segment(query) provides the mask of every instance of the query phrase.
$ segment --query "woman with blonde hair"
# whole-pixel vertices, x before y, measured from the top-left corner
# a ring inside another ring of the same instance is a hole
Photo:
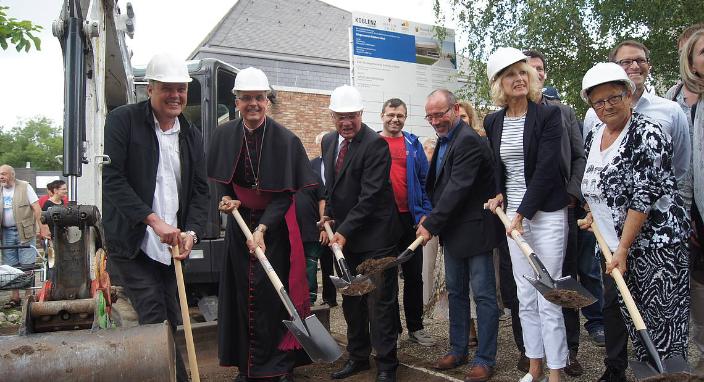
[[[479,121],[478,115],[473,107],[469,102],[465,101],[461,101],[457,103],[460,105],[460,110],[459,117],[466,123],[476,131],[481,137],[486,137],[486,133],[484,129],[481,125]]]
[[[700,29],[691,35],[680,51],[680,75],[686,89],[697,95],[696,104],[692,104],[690,109],[693,133],[692,141],[693,145],[692,150],[693,197],[691,212],[694,234],[694,238],[690,244],[691,278],[691,304],[693,341],[700,351],[700,357],[694,371],[699,375],[704,375],[704,331],[704,29]]]
[[[518,230],[539,256],[552,278],[561,277],[566,247],[568,194],[563,176],[560,171],[562,126],[560,110],[556,106],[536,104],[541,94],[537,79],[537,73],[526,61],[528,57],[515,48],[499,48],[490,56],[487,66],[487,72],[491,86],[491,96],[494,104],[502,109],[487,116],[484,121],[484,127],[495,156],[496,182],[496,197],[489,201],[489,208],[493,211],[499,206],[505,209],[511,223],[507,233]],[[542,359],[546,357],[550,382],[560,381],[560,370],[566,366],[568,358],[564,321],[561,308],[545,299],[523,276],[533,276],[533,270],[518,246],[512,239],[508,243],[519,302],[519,313],[525,347],[525,355],[530,359],[529,371],[520,382],[544,381]]]

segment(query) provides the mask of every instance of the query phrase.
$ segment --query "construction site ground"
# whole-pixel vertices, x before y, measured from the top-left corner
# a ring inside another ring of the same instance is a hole
[[[443,319],[424,319],[425,329],[437,339],[437,344],[429,348],[410,341],[404,326],[404,332],[400,337],[398,354],[401,365],[398,370],[398,381],[438,382],[443,381],[462,381],[468,370],[467,365],[448,371],[434,370],[432,366],[437,359],[445,354],[449,348],[448,335],[448,322]],[[218,366],[216,328],[210,324],[210,330],[200,330],[200,337],[196,339],[199,368],[202,381],[232,381],[239,371],[233,367],[226,368]],[[494,377],[490,380],[500,382],[517,381],[525,374],[515,369],[518,355],[512,336],[510,315],[503,315],[500,320],[499,327],[497,362]],[[604,349],[596,346],[592,343],[586,331],[582,328],[578,358],[585,371],[581,377],[570,377],[563,374],[563,381],[596,381],[603,371]],[[313,364],[295,369],[295,381],[330,381],[330,373],[342,367],[347,354],[343,354],[339,360],[332,364]],[[331,333],[343,347],[346,342],[346,326],[342,313],[341,305],[330,309],[330,319]],[[354,382],[374,381],[376,372],[372,362],[372,369],[344,380]],[[18,326],[3,321],[0,325],[0,336],[16,335]],[[692,365],[699,357],[699,351],[695,350],[690,341],[689,360]],[[195,327],[202,324],[195,323],[203,318],[195,307],[191,312]],[[9,300],[9,292],[0,290],[0,306]],[[20,314],[19,310],[2,310],[6,316],[13,313]],[[629,382],[635,380],[629,371]],[[472,348],[469,353],[471,358],[476,348]],[[182,349],[184,360],[186,360],[186,350]],[[341,297],[338,296],[338,303],[341,304]],[[402,289],[403,280],[399,280]],[[181,347],[185,347],[181,338]],[[403,309],[401,309],[403,323]]]

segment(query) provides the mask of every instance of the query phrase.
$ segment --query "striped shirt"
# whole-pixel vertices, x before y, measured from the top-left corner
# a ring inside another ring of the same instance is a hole
[[[517,118],[505,117],[501,139],[500,152],[501,161],[504,163],[506,171],[506,194],[507,198],[506,211],[516,211],[520,204],[526,191],[526,185],[524,172],[523,133],[526,119],[525,115]]]

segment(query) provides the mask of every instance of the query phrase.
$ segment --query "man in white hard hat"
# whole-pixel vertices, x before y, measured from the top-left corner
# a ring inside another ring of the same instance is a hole
[[[168,319],[173,332],[181,321],[174,268],[169,246],[180,246],[180,260],[186,259],[203,231],[207,217],[208,186],[206,180],[201,132],[187,121],[182,112],[187,103],[188,84],[191,80],[184,61],[167,54],[157,54],[150,61],[146,70],[148,100],[119,107],[108,114],[105,125],[104,153],[111,158],[111,162],[103,166],[103,223],[109,255],[110,270],[121,282],[139,317],[140,324],[160,323]],[[177,380],[187,382],[188,378],[181,356],[177,351]]]
[[[228,215],[226,238],[227,249],[221,269],[218,314],[220,366],[238,366],[239,372],[236,381],[293,381],[293,367],[311,362],[299,343],[281,322],[291,318],[269,280],[262,266],[253,254],[257,246],[263,249],[274,270],[281,280],[300,316],[307,317],[310,313],[305,257],[292,196],[300,189],[317,186],[317,182],[300,139],[286,128],[267,116],[269,83],[263,71],[251,67],[239,71],[232,92],[236,95],[236,106],[242,117],[219,126],[212,134],[208,158],[208,176],[217,183],[222,197],[219,209]],[[253,241],[247,241],[231,213],[236,207],[253,233]]]
[[[662,130],[672,141],[672,165],[677,182],[678,190],[685,199],[691,199],[692,195],[682,195],[682,191],[688,189],[685,185],[690,162],[691,150],[691,144],[687,117],[677,103],[647,92],[645,88],[645,83],[651,67],[650,52],[644,44],[633,40],[627,40],[618,44],[609,54],[609,60],[621,66],[635,86],[635,90],[631,98],[631,106],[633,110],[655,121],[661,126]],[[627,365],[627,344],[628,336],[618,302],[618,291],[612,278],[606,275],[603,279],[604,289],[604,300],[603,311],[605,331],[606,371],[599,381],[620,380],[626,369]],[[598,118],[593,108],[590,108],[585,117],[583,133],[585,137],[596,125],[603,123]],[[602,75],[608,76],[609,72]]]
[[[350,269],[354,270],[365,260],[399,255],[396,246],[400,238],[400,227],[390,180],[391,159],[388,144],[375,132],[362,122],[363,105],[361,95],[353,86],[344,85],[335,89],[331,95],[329,108],[336,131],[326,135],[322,142],[322,154],[325,171],[324,177],[327,190],[326,218],[334,219],[336,232],[331,244],[336,243],[342,248]],[[367,296],[343,296],[342,306],[347,326],[348,351],[349,357],[343,368],[331,374],[332,379],[343,379],[370,368],[369,355],[374,347],[377,370],[377,381],[395,381],[398,364],[397,350],[398,323],[395,315],[398,290],[397,271],[395,267],[383,272],[376,289]]]
[[[580,187],[586,162],[584,151],[584,144],[579,124],[574,111],[570,106],[563,104],[557,98],[550,98],[543,93],[538,104],[557,106],[561,112],[563,132],[561,142],[562,161],[560,168],[566,183],[569,198],[567,223],[568,227],[567,243],[562,273],[580,281],[597,298],[597,302],[581,310],[587,319],[585,326],[593,341],[599,346],[604,346],[603,320],[601,311],[602,301],[601,273],[599,266],[593,255],[595,240],[590,232],[578,230],[577,218],[586,215],[581,208],[582,195]],[[574,377],[582,375],[584,371],[577,357],[579,346],[579,309],[562,308],[569,352],[569,361],[564,370],[567,375]],[[526,62],[537,71],[539,87],[545,90],[544,84],[547,78],[547,64],[544,54],[535,50],[524,50],[523,53],[528,57]],[[578,236],[582,239],[584,252],[579,250]]]

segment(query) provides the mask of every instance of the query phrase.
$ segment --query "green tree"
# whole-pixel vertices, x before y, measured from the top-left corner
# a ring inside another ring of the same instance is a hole
[[[38,170],[61,170],[62,166],[56,161],[55,156],[63,154],[63,140],[61,127],[54,125],[52,121],[45,117],[34,117],[19,124],[8,131],[0,130],[0,163],[8,164],[14,167],[24,167],[27,162],[31,162],[32,167]]]
[[[19,21],[7,15],[8,6],[0,6],[0,46],[4,50],[8,49],[9,44],[15,45],[16,50],[19,52],[24,49],[25,52],[29,51],[33,43],[36,49],[40,51],[41,40],[33,34],[42,30],[41,26],[33,24],[31,21],[25,20]]]
[[[565,102],[576,108],[578,115],[583,115],[588,106],[578,97],[583,74],[597,62],[607,61],[609,50],[618,42],[627,39],[634,39],[643,42],[651,50],[651,83],[661,95],[678,78],[677,37],[687,27],[704,19],[704,8],[699,0],[666,1],[662,0],[625,1],[621,0],[494,0],[481,1],[464,0],[449,0],[452,10],[451,14],[458,26],[457,35],[466,37],[466,43],[459,52],[470,59],[464,71],[469,79],[464,91],[479,107],[490,105],[485,63],[490,53],[500,46],[510,46],[522,49],[535,49],[545,53],[547,60],[548,84],[557,88]],[[434,0],[437,21],[446,19],[439,6],[440,0]]]

